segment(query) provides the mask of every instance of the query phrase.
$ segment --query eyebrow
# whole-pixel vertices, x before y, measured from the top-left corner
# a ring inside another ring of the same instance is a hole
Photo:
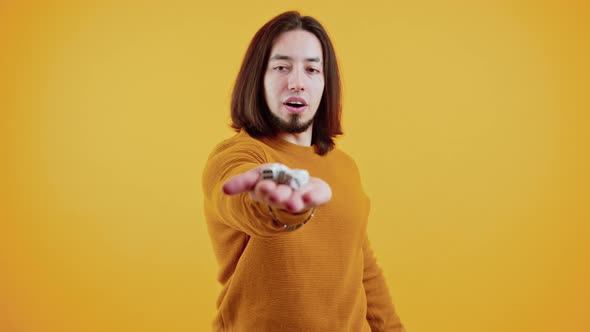
[[[285,55],[276,54],[270,58],[271,62],[273,60],[293,60],[293,58],[289,56]],[[321,61],[319,57],[310,57],[312,58],[307,58],[303,60],[306,62],[316,62],[320,63]]]

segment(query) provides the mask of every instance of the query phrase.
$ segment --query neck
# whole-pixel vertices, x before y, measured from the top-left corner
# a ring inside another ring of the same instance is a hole
[[[314,126],[310,126],[305,132],[299,133],[287,133],[283,132],[278,134],[278,137],[286,141],[297,145],[306,146],[311,146],[312,136],[312,127]]]

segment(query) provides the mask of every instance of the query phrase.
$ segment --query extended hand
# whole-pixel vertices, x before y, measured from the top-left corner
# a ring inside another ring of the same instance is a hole
[[[330,186],[324,181],[318,178],[310,177],[308,182],[300,188],[296,190],[285,184],[278,184],[272,180],[261,180],[261,170],[270,164],[265,164],[246,172],[233,177],[223,184],[222,188],[225,194],[232,195],[248,192],[254,200],[267,204],[273,208],[286,210],[291,213],[299,213],[309,209],[315,207],[325,204],[330,201],[332,194]]]

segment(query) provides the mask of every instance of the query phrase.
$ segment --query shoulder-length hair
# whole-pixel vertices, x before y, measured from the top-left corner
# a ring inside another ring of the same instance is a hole
[[[333,45],[325,29],[317,20],[309,16],[302,16],[299,12],[289,11],[275,17],[264,25],[255,35],[249,45],[234,86],[231,102],[231,109],[232,127],[237,131],[244,129],[253,137],[266,137],[278,135],[278,129],[273,126],[272,118],[264,97],[264,76],[272,47],[275,41],[282,33],[293,30],[303,30],[313,33],[321,43],[324,62],[323,66],[325,85],[320,104],[314,118],[312,133],[312,143],[315,147],[316,154],[324,155],[334,147],[334,137],[342,134],[341,123],[341,84],[338,65]]]

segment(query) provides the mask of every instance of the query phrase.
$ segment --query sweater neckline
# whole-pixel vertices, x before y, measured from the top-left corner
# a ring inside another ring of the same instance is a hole
[[[264,144],[272,148],[292,155],[305,156],[309,157],[315,155],[315,148],[313,145],[309,146],[304,146],[292,143],[282,139],[279,137],[261,137],[257,139]],[[244,129],[240,132],[251,137]]]

